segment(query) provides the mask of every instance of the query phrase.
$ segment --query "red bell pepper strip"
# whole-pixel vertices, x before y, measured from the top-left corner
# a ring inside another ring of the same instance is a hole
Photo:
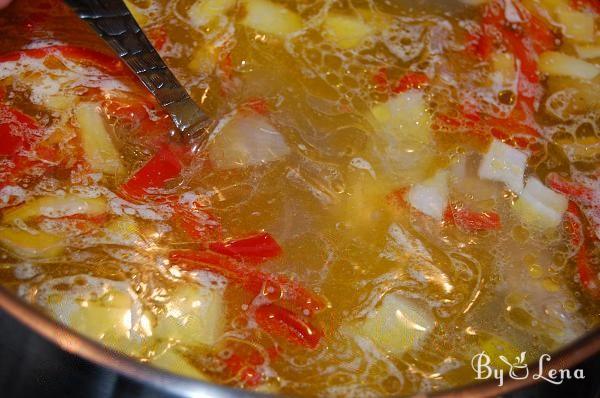
[[[209,245],[210,250],[228,256],[241,260],[256,264],[261,263],[268,259],[276,257],[280,255],[282,251],[281,247],[269,233],[262,232],[257,234],[243,238],[231,240],[224,242],[214,242]]]
[[[179,158],[169,146],[165,145],[121,187],[122,191],[135,198],[139,198],[149,193],[148,190],[163,188],[167,182],[179,176],[182,169],[182,164]]]
[[[589,205],[592,204],[595,195],[593,190],[581,184],[574,182],[572,182],[561,176],[557,173],[553,172],[547,175],[546,180],[547,185],[552,189],[566,196],[577,203]]]
[[[0,62],[17,61],[23,57],[39,58],[43,58],[50,55],[61,56],[76,62],[98,68],[104,72],[113,75],[120,75],[130,72],[120,59],[115,56],[96,51],[85,47],[70,45],[52,45],[52,46],[30,49],[25,49],[6,53],[0,56]]]
[[[255,311],[255,318],[258,325],[265,331],[272,335],[285,338],[291,342],[305,347],[310,349],[314,349],[318,347],[322,334],[320,330],[310,324],[307,320],[288,310],[275,304],[268,304],[258,307]]]
[[[392,88],[392,92],[397,94],[413,89],[419,89],[429,84],[429,79],[425,74],[416,72],[409,72],[399,79],[395,86]]]
[[[466,231],[483,231],[496,230],[501,228],[501,222],[499,214],[493,211],[485,212],[475,212],[462,208],[453,205],[449,205],[444,212],[444,220],[449,223],[455,225],[459,228]]]
[[[297,283],[283,276],[266,273],[253,268],[247,267],[231,258],[208,251],[174,250],[169,254],[170,261],[188,270],[204,269],[222,275],[232,282],[237,284],[253,295],[263,294],[273,300],[279,299],[286,302],[302,311],[307,311],[311,314],[319,311],[325,307],[325,302],[319,297],[315,295]]]
[[[586,293],[597,299],[600,299],[600,264],[598,264],[598,257],[593,255],[590,251],[589,246],[591,245],[598,244],[598,240],[591,230],[583,225],[584,218],[583,214],[575,202],[571,200],[568,207],[565,220],[565,228],[570,238],[570,243],[576,249],[575,260],[578,274],[581,283]],[[596,261],[595,267],[591,262]]]
[[[168,39],[167,31],[162,27],[156,27],[150,30],[149,30],[147,34],[148,38],[153,45],[157,51],[161,51],[164,47]]]
[[[383,92],[387,92],[389,89],[389,80],[387,70],[385,67],[381,67],[374,75],[373,74],[372,81],[375,87],[376,91]]]

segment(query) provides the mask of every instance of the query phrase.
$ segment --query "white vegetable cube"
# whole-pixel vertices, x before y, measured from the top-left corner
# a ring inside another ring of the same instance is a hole
[[[219,18],[223,17],[227,11],[235,6],[237,0],[197,0],[192,5],[189,10],[188,14],[190,18],[192,26],[199,28],[208,25]]]
[[[595,23],[593,14],[577,11],[568,6],[560,5],[562,6],[557,7],[555,11],[559,24],[563,27],[566,38],[572,39],[578,42],[593,42],[595,37]]]
[[[383,350],[395,356],[400,356],[407,350],[418,347],[435,326],[435,319],[428,308],[412,300],[403,297],[397,294],[391,293],[384,297],[381,304],[360,323],[357,329],[359,333],[370,339]]]
[[[268,0],[247,0],[245,3],[246,14],[242,22],[243,25],[258,31],[279,36],[286,36],[303,28],[303,21],[299,15],[280,4],[275,3]]]
[[[390,99],[387,102],[375,105],[371,110],[373,116],[379,126],[384,132],[392,134],[400,139],[423,144],[429,144],[432,139],[429,127],[430,126],[431,118],[427,110],[425,99],[422,91],[418,90],[409,90]]]
[[[422,182],[411,187],[407,195],[408,202],[415,208],[425,214],[437,220],[441,220],[445,209],[448,203],[448,173],[445,169],[437,172],[434,176]]]
[[[361,19],[357,17],[346,15],[341,15],[331,14],[326,17],[323,26],[323,30],[324,36],[338,47],[343,49],[347,49],[355,47],[359,45],[369,36],[373,33],[372,27]]]
[[[600,72],[600,68],[591,63],[582,60],[572,56],[556,52],[546,52],[540,55],[539,66],[541,72],[551,76],[564,76],[578,79],[593,80]]]
[[[111,175],[121,174],[124,170],[120,157],[120,155],[113,142],[107,127],[99,105],[94,103],[81,103],[75,110],[75,118],[80,127],[78,131],[84,152],[85,158],[93,171]]]
[[[539,179],[533,177],[528,179],[527,183],[520,196],[513,206],[514,210],[525,224],[544,229],[555,227],[559,225],[566,210],[568,205],[568,199],[564,196],[543,185]]]
[[[155,337],[167,340],[174,340],[186,344],[201,344],[212,346],[223,334],[225,312],[222,289],[215,289],[189,284],[177,288],[172,294],[169,302],[165,304],[164,313],[159,317],[154,333]]]
[[[527,162],[528,155],[498,140],[494,140],[482,160],[478,172],[479,177],[483,179],[501,182],[505,183],[507,187],[517,194],[522,191],[524,182],[523,177]]]
[[[223,170],[262,165],[279,160],[289,155],[290,150],[282,135],[263,117],[255,115],[242,115],[238,114],[231,119],[217,132],[208,149],[211,163],[215,168]]]

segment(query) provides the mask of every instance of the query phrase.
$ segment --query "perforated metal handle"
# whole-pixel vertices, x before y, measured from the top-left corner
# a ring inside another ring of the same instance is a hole
[[[207,136],[214,123],[195,103],[167,66],[145,35],[122,0],[64,0],[68,5],[100,35],[106,42],[139,78],[144,85],[156,98],[159,103],[170,115],[176,127],[187,138],[203,138]]]

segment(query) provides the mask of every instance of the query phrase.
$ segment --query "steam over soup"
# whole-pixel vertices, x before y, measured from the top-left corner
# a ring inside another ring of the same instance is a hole
[[[256,390],[310,396],[360,397],[437,390],[472,382],[471,356],[484,350],[500,368],[500,354],[511,359],[526,351],[526,362],[566,345],[599,325],[600,309],[599,245],[600,227],[600,8],[596,0],[365,1],[189,0],[127,2],[145,32],[199,104],[219,122],[204,151],[193,152],[190,145],[171,136],[171,121],[130,73],[60,1],[18,1],[0,14],[0,232],[2,284],[69,327],[139,360],[190,377]]]

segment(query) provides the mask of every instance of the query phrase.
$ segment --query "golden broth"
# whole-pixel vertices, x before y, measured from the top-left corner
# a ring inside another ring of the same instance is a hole
[[[580,71],[538,72],[533,105],[524,120],[513,111],[526,102],[516,76],[518,44],[493,46],[488,55],[481,41],[472,44],[487,5],[473,6],[458,1],[211,1],[216,15],[208,19],[208,8],[194,15],[193,1],[135,1],[130,4],[145,31],[195,99],[211,115],[226,121],[238,116],[270,125],[242,124],[237,130],[218,130],[206,152],[199,153],[173,180],[151,193],[145,202],[118,196],[126,182],[156,151],[168,127],[151,131],[131,114],[140,110],[130,105],[146,97],[143,91],[124,74],[110,80],[100,73],[54,91],[36,79],[58,62],[58,71],[72,67],[65,52],[42,56],[43,63],[26,54],[17,61],[3,59],[0,82],[6,93],[4,102],[39,121],[52,148],[79,155],[83,145],[82,167],[61,160],[60,166],[34,177],[4,183],[2,284],[84,333],[138,358],[178,373],[235,386],[307,396],[372,396],[433,391],[474,381],[470,357],[485,349],[503,367],[497,356],[512,358],[524,350],[530,362],[597,327],[600,307],[594,297],[594,278],[598,281],[598,103],[589,93],[600,88],[600,77],[574,78]],[[291,310],[285,300],[270,295],[266,281],[258,293],[247,277],[218,272],[192,272],[169,256],[175,250],[197,251],[212,241],[227,241],[265,230],[281,245],[282,255],[270,256],[264,264],[240,263],[255,278],[256,271],[285,276],[324,299],[327,307],[315,312],[294,308],[294,314],[323,333],[316,347],[256,322],[256,311],[271,300]],[[537,210],[511,188],[519,174],[501,179],[480,178],[482,158],[488,153],[493,135],[527,155],[526,177],[537,176],[543,182],[558,173],[594,196],[585,200],[568,197],[584,214],[582,224],[569,224],[569,212],[548,210],[548,218],[560,218],[549,227],[529,217]],[[97,41],[60,3],[52,2],[49,15],[40,15],[43,4],[18,1],[2,15],[4,51],[66,43],[94,48]],[[8,221],[10,211],[24,204],[9,202],[18,185],[21,202],[67,193],[103,200],[100,219],[83,217],[83,226],[42,211],[29,218],[22,215]],[[113,172],[98,172],[85,148],[82,102],[100,103],[120,164]],[[600,48],[597,32],[590,42],[561,33],[555,20],[565,16],[544,1],[522,1],[511,18],[535,16],[549,27],[556,41],[552,50],[574,56],[577,47]],[[377,321],[389,296],[415,323],[389,338],[368,325]],[[20,251],[16,233],[59,236],[61,251],[52,255]],[[175,195],[179,206],[198,205],[192,209],[207,229],[192,237],[175,217],[177,205],[151,198],[153,193]],[[591,286],[583,287],[579,264],[581,239],[587,247]],[[584,225],[577,246],[569,236],[575,225]],[[436,217],[438,195],[445,197],[443,217]],[[597,30],[600,18],[586,7],[581,13],[591,16]],[[49,96],[68,105],[47,106]],[[234,131],[232,140],[219,139],[223,131]],[[160,112],[152,110],[150,120],[158,124]],[[125,325],[95,327],[122,319]],[[249,136],[252,129],[263,133],[271,128],[275,133]],[[97,62],[83,61],[84,68],[97,68]],[[583,60],[593,68],[599,57]],[[510,21],[518,32],[523,21]]]

